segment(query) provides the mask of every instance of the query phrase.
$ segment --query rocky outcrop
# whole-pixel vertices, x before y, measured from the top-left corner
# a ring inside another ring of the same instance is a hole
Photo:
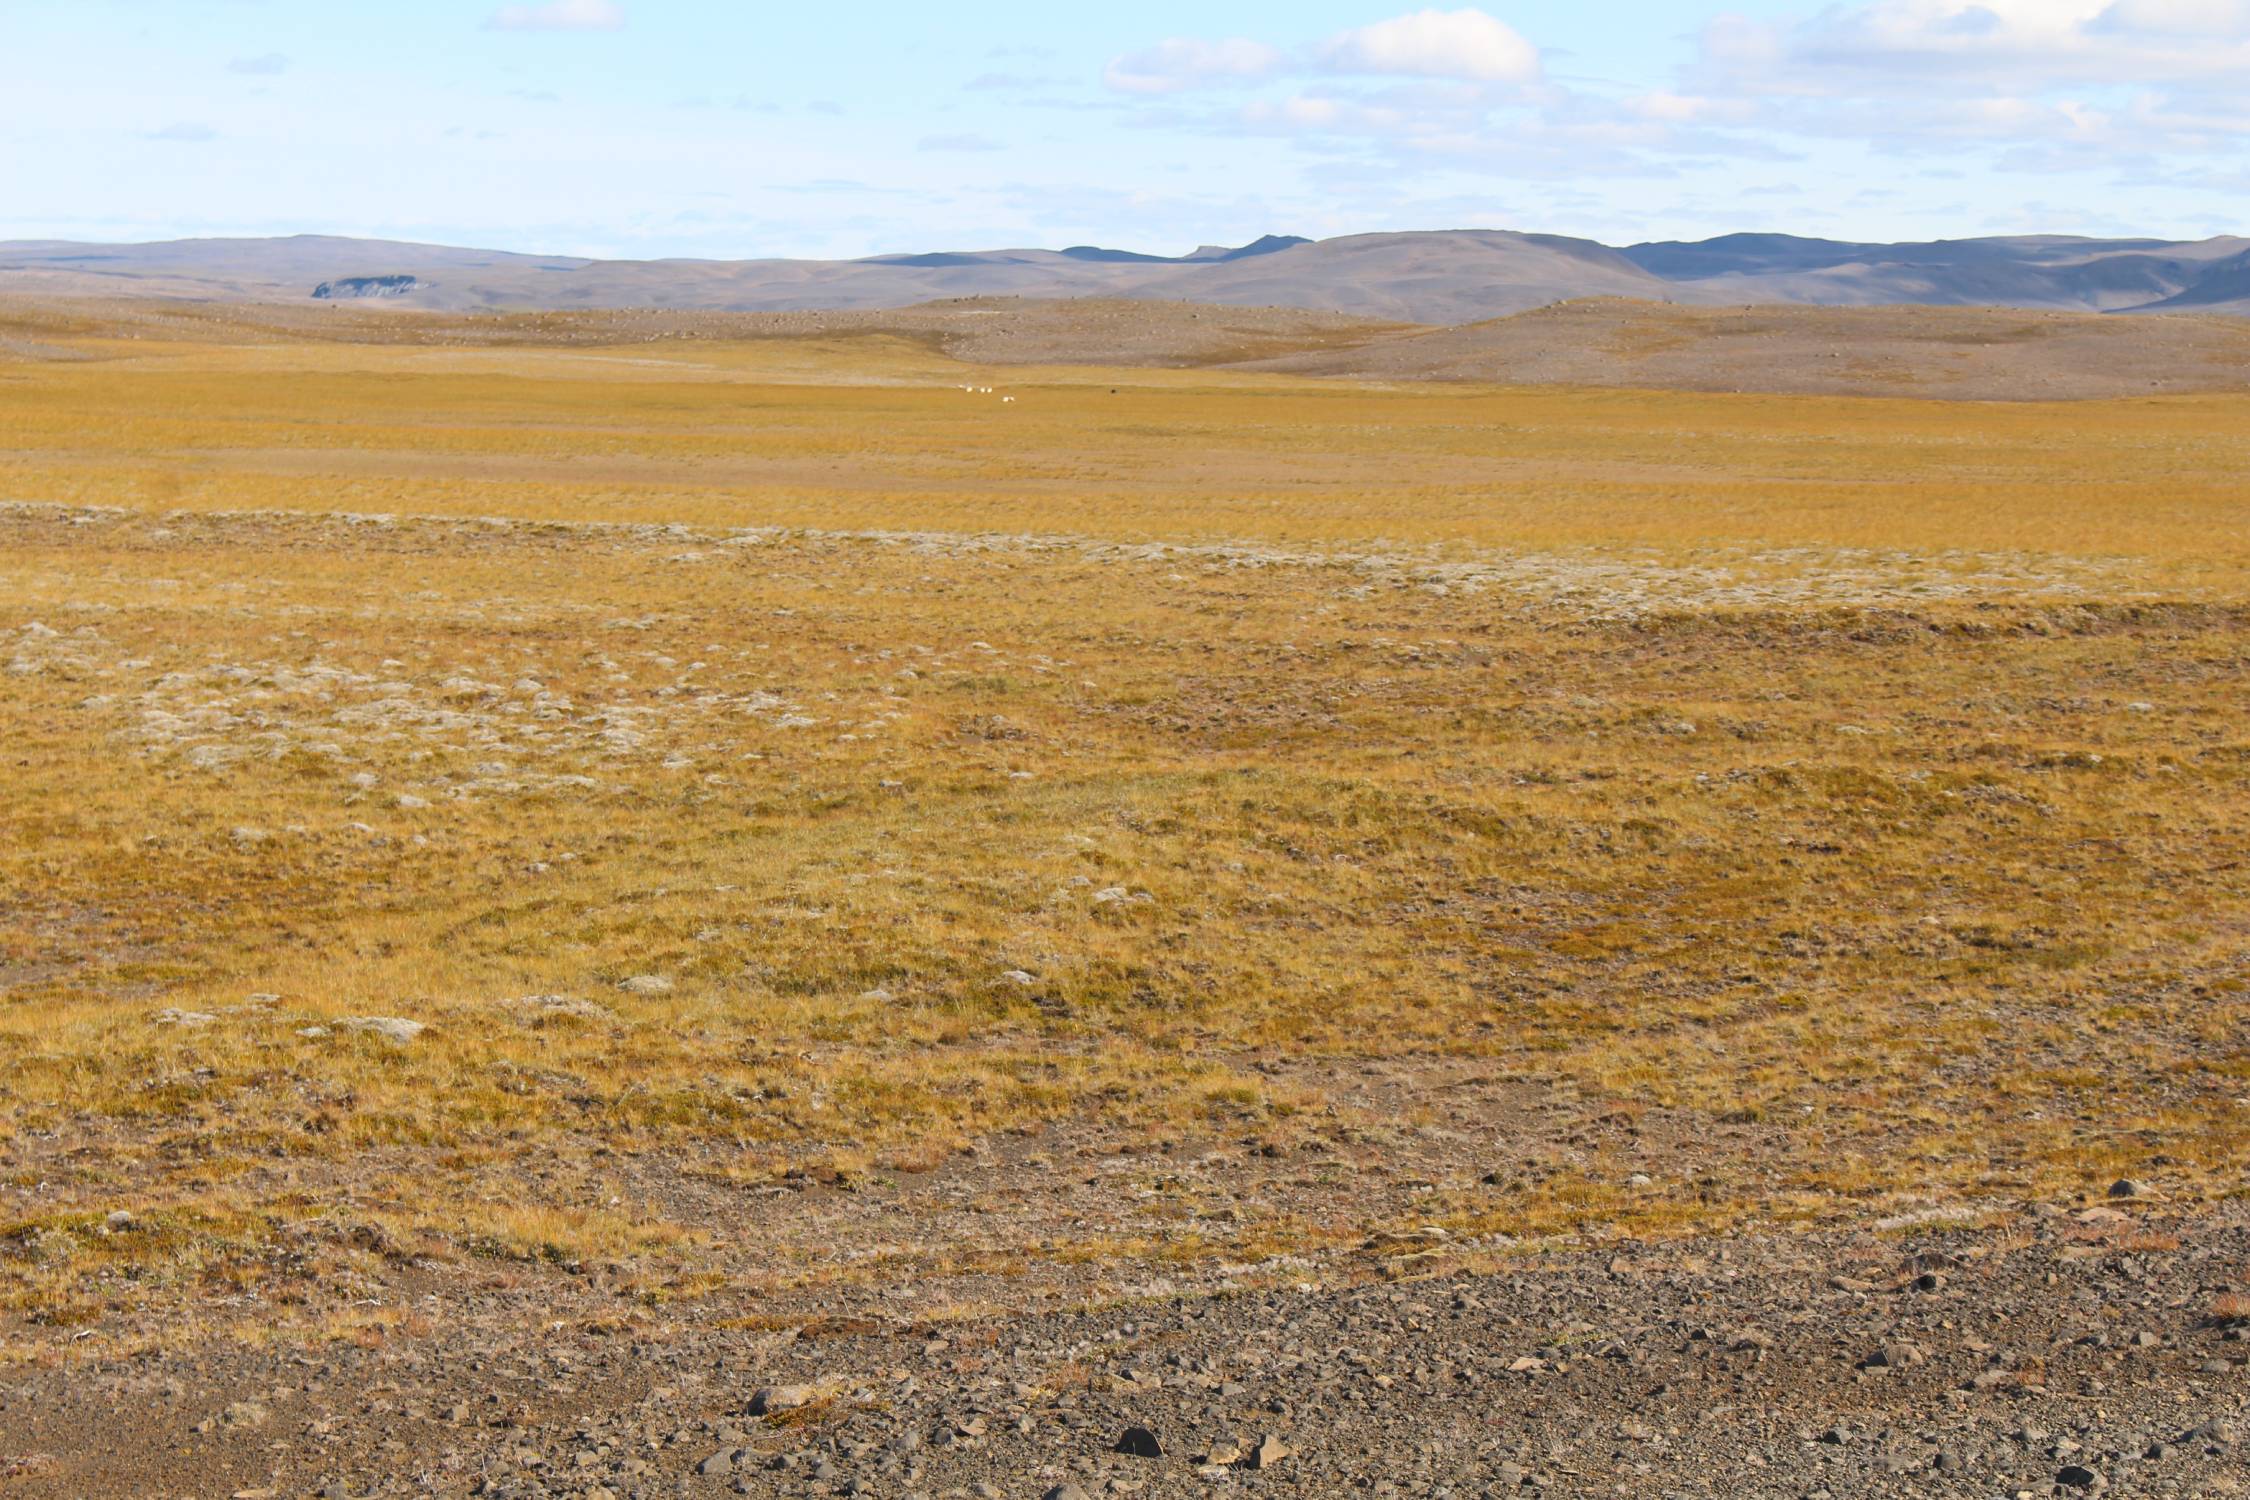
[[[426,288],[429,284],[410,274],[351,277],[322,282],[310,293],[313,298],[321,300],[337,300],[398,297]]]

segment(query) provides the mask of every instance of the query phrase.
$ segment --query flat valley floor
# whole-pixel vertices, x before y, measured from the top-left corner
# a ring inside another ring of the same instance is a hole
[[[586,316],[402,320],[0,307],[0,1496],[1437,1495],[2226,1495],[2250,1482],[2250,396],[2207,393],[2044,404],[1323,379],[1231,368],[978,363],[911,320],[732,334]]]

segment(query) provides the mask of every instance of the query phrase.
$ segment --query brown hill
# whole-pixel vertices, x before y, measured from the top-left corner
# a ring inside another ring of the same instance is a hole
[[[1562,304],[1482,323],[1388,334],[1342,349],[1297,352],[1254,362],[1259,369],[1386,380],[1435,380],[2012,400],[2069,399],[2250,389],[2250,323],[2223,317],[2162,316],[2125,319],[2074,313],[1907,306],[1842,308],[1782,306],[1712,309],[1597,300]]]
[[[1088,246],[921,253],[850,260],[598,260],[315,236],[105,245],[49,241],[0,243],[0,292],[55,296],[133,296],[336,304],[372,300],[430,311],[512,310],[865,311],[965,296],[1092,297],[1296,307],[1443,325],[1488,319],[1558,301],[1610,295],[1707,307],[1752,304],[2001,306],[2089,312],[2243,309],[2250,241],[2225,236],[2194,242],[2027,236],[1905,244],[1854,243],[1763,233],[1614,249],[1589,240],[1491,229],[1353,235],[1315,242],[1270,235],[1245,247],[1169,257]]]

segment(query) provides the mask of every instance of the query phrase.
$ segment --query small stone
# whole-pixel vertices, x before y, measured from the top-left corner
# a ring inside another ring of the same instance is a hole
[[[1879,1347],[1862,1362],[1869,1368],[1894,1369],[1921,1364],[1925,1358],[1922,1350],[1911,1342],[1895,1341]]]
[[[819,1400],[825,1393],[821,1386],[812,1384],[798,1384],[762,1388],[754,1393],[749,1409],[750,1416],[768,1416],[801,1408]]]
[[[1946,1283],[1944,1275],[1934,1270],[1917,1276],[1912,1283],[1913,1289],[1925,1293],[1932,1293],[1942,1290]]]
[[[1044,1500],[1089,1500],[1088,1493],[1075,1483],[1065,1482],[1051,1488],[1045,1492]]]
[[[2063,1466],[2056,1475],[2056,1482],[2064,1487],[2091,1491],[2106,1488],[2105,1482],[2098,1473],[2088,1468],[2074,1464]]]
[[[633,994],[646,996],[667,994],[674,990],[674,982],[667,977],[653,974],[643,974],[630,977],[620,982],[618,988]]]
[[[1158,1438],[1149,1428],[1142,1426],[1131,1426],[1126,1429],[1117,1441],[1112,1450],[1120,1454],[1145,1458],[1159,1458],[1163,1456],[1164,1450]]]
[[[395,1044],[404,1044],[412,1041],[428,1028],[425,1023],[405,1018],[364,1016],[343,1018],[336,1023],[337,1029],[378,1036]]]
[[[2153,1187],[2142,1181],[2127,1178],[2119,1180],[2112,1184],[2108,1191],[2108,1196],[2114,1199],[2127,1199],[2148,1198],[2155,1195]]]
[[[1245,1462],[1248,1468],[1261,1470],[1271,1468],[1294,1455],[1294,1451],[1274,1435],[1266,1435],[1250,1452]]]
[[[173,1008],[167,1008],[158,1012],[152,1019],[155,1025],[188,1028],[198,1028],[215,1023],[218,1018],[215,1014]]]
[[[733,1467],[733,1460],[731,1452],[722,1449],[709,1455],[697,1464],[696,1471],[699,1475],[708,1477],[730,1473]]]
[[[265,1406],[255,1402],[239,1401],[227,1405],[220,1419],[227,1428],[246,1429],[263,1427],[269,1422],[271,1414]]]

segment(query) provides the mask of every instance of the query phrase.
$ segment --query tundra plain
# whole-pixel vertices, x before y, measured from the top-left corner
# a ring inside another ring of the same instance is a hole
[[[2219,1493],[2240,1456],[2250,1157],[2250,407],[2239,393],[2040,403],[1362,381],[1238,369],[970,361],[901,317],[737,336],[586,315],[439,321],[14,304],[0,327],[0,1494],[555,1494],[1283,1491],[1812,1494],[1845,1471],[1916,1494],[2045,1492],[2079,1469],[2134,1493]],[[1337,333],[1265,329],[1258,358],[1318,362]],[[1128,1418],[1154,1426],[1166,1458],[1110,1453]]]

